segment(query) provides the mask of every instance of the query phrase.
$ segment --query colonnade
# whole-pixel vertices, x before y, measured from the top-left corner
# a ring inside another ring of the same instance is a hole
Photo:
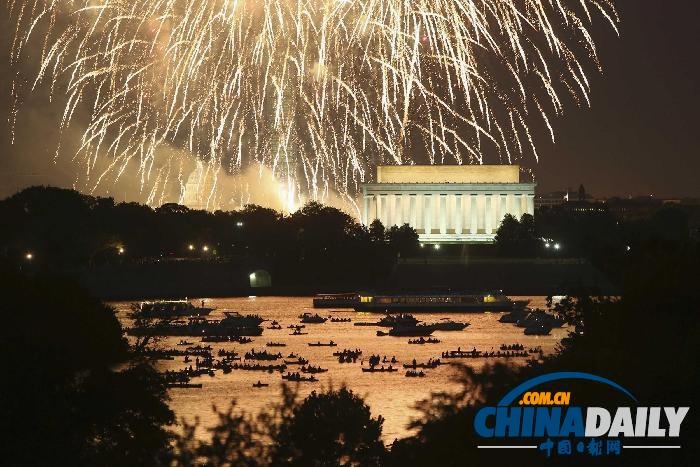
[[[461,193],[429,192],[408,193],[396,191],[369,193],[365,192],[363,196],[363,224],[368,225],[375,219],[379,219],[385,226],[400,225],[407,223],[417,230],[422,236],[435,235],[494,235],[505,215],[509,213],[519,219],[525,213],[534,214],[534,190],[519,192],[465,192]]]

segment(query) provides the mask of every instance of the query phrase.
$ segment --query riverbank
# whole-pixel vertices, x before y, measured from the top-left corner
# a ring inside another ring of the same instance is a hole
[[[286,283],[275,276],[274,271],[267,271],[261,265],[236,263],[231,261],[161,261],[118,264],[75,271],[69,274],[94,295],[106,300],[124,300],[154,298],[260,296],[305,296],[322,293],[368,290],[398,291],[405,290],[486,290],[500,289],[509,295],[537,295],[541,296],[564,294],[575,288],[584,287],[597,290],[604,295],[615,295],[617,291],[613,284],[599,271],[588,262],[578,259],[547,259],[442,257],[433,259],[419,258],[402,260],[395,266],[387,279],[376,284],[371,284],[359,278],[357,282],[319,285],[297,277],[295,283]],[[270,273],[270,285],[259,287],[252,274]]]

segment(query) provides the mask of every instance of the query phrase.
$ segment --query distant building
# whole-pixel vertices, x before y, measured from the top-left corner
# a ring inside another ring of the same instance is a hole
[[[535,195],[535,207],[536,209],[552,207],[559,206],[568,201],[569,197],[569,193],[566,191],[556,191],[548,193],[541,194]]]
[[[535,183],[521,183],[519,165],[478,165],[473,166],[381,166],[377,168],[377,182],[363,185],[361,203],[363,224],[368,226],[373,220],[378,219],[386,226],[408,224],[418,231],[420,241],[434,243],[492,243],[501,221],[507,213],[519,218],[525,213],[534,215],[534,197]]]

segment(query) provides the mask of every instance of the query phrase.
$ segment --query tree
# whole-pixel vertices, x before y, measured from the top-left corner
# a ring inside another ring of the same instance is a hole
[[[361,398],[344,387],[336,391],[332,389],[324,393],[312,392],[301,404],[294,408],[292,416],[283,420],[275,437],[276,447],[273,456],[273,465],[322,466],[351,465],[360,465],[364,466],[379,465],[385,453],[385,449],[381,439],[382,425],[384,420],[381,416],[373,418],[368,407]]]
[[[11,363],[3,369],[3,383],[0,387],[0,413],[2,417],[3,461],[8,465],[153,465],[161,454],[167,450],[170,437],[165,427],[173,422],[173,415],[166,403],[166,390],[161,378],[147,365],[130,359],[128,349],[114,311],[69,282],[55,278],[42,277],[30,279],[3,272],[0,276],[3,300],[0,306],[3,325],[0,331],[0,354]]]

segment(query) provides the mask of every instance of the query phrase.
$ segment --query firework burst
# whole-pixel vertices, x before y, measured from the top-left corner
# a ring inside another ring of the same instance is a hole
[[[18,75],[11,92],[18,103],[22,94],[40,86],[51,88],[51,98],[62,102],[61,129],[80,124],[82,138],[76,156],[83,160],[92,187],[118,179],[129,165],[137,167],[143,191],[171,178],[184,187],[187,176],[158,162],[160,147],[183,149],[208,170],[210,202],[220,196],[217,179],[255,164],[269,169],[285,185],[285,197],[325,200],[333,190],[351,200],[359,184],[371,178],[371,168],[380,163],[412,164],[420,154],[427,163],[483,163],[487,154],[503,162],[538,156],[531,123],[536,118],[553,141],[552,117],[561,115],[567,102],[588,106],[590,89],[585,69],[599,69],[595,44],[589,31],[594,16],[604,18],[616,32],[619,19],[611,1],[602,0],[9,0],[8,6],[15,32],[9,61],[17,68],[30,45],[41,51],[29,79]]]

